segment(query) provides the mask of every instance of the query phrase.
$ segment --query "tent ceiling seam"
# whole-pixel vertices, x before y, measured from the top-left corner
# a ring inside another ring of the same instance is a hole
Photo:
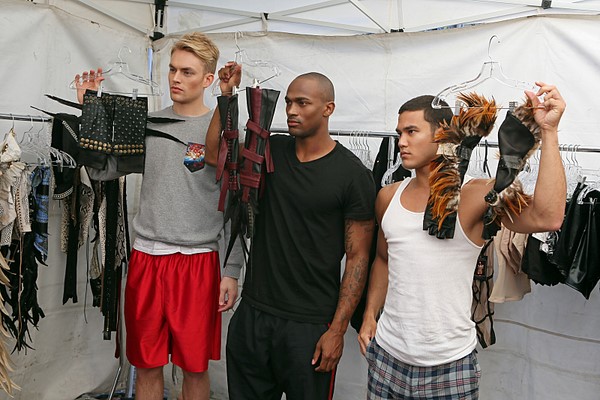
[[[127,26],[144,34],[145,35],[149,33],[149,28],[143,27],[136,24],[124,18],[123,18],[109,10],[99,6],[95,4],[89,0],[73,0],[80,3],[85,6],[93,9],[118,22]]]
[[[346,30],[355,31],[365,33],[382,33],[381,29],[376,28],[372,28],[361,26],[343,24],[331,22],[311,20],[297,17],[279,16],[272,17],[272,14],[269,14],[269,20],[274,20],[297,23],[308,25],[320,26],[324,27],[335,28]]]
[[[200,26],[195,28],[191,28],[183,31],[173,32],[166,35],[168,37],[176,37],[188,33],[194,32],[199,30],[203,32],[209,32],[215,30],[231,27],[242,25],[255,22],[261,20],[261,18],[257,18],[251,17],[253,18],[248,18],[231,21],[217,24],[204,26]]]
[[[500,11],[468,16],[445,21],[439,21],[435,23],[410,27],[405,26],[405,31],[410,32],[416,32],[456,25],[461,24],[472,24],[479,23],[484,20],[487,19],[500,17],[509,14],[516,14],[520,13],[535,12],[529,7],[524,6],[520,7],[517,7]]]
[[[367,17],[383,31],[387,33],[391,32],[390,31],[390,28],[385,26],[376,19],[373,15],[372,11],[368,10],[367,7],[362,4],[360,4],[358,0],[348,0],[351,4]]]
[[[286,16],[291,14],[295,14],[317,10],[319,10],[330,7],[338,5],[347,4],[349,0],[332,0],[324,2],[295,8],[282,11],[272,12],[274,13],[269,13],[269,18],[274,15],[275,16]]]

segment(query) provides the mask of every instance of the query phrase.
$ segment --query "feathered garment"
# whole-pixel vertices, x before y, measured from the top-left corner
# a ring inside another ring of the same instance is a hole
[[[455,228],[461,186],[467,169],[472,151],[482,138],[490,134],[497,116],[496,103],[474,93],[468,94],[461,93],[458,98],[467,105],[460,110],[459,114],[454,116],[449,124],[444,125],[442,131],[435,136],[434,141],[439,144],[438,156],[432,163],[429,179],[430,185],[430,194],[424,218],[423,229],[441,239],[453,237]],[[484,228],[482,237],[487,240],[494,236],[498,229],[500,220],[505,216],[518,215],[532,198],[523,193],[522,185],[516,178],[528,159],[538,149],[541,139],[540,129],[533,117],[533,105],[528,99],[525,103],[508,113],[498,132],[500,158],[493,189],[484,197],[489,206],[484,217]]]
[[[497,108],[494,100],[490,101],[483,97],[474,93],[468,94],[460,94],[457,98],[466,104],[458,114],[454,116],[449,124],[444,124],[441,131],[434,137],[434,142],[439,143],[438,156],[432,163],[429,179],[430,187],[430,192],[423,223],[423,229],[441,239],[453,238],[454,234],[461,186],[464,180],[464,175],[467,170],[472,151],[478,144],[482,137],[488,136],[494,125],[497,115]]]
[[[500,227],[500,221],[505,216],[512,219],[512,215],[519,215],[531,200],[531,196],[524,193],[521,183],[517,177],[530,157],[538,149],[541,142],[541,131],[534,118],[534,106],[528,98],[525,103],[516,108],[513,112],[508,112],[505,120],[499,129],[498,136],[500,157],[493,188],[485,197],[488,207],[484,219],[484,227],[482,237],[486,240],[494,236]]]

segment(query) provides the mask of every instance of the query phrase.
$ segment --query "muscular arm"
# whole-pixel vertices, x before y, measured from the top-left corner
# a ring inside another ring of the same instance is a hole
[[[205,163],[212,166],[216,166],[217,162],[219,149],[221,129],[221,124],[219,108],[216,106],[207,132],[206,138],[205,149]]]
[[[558,124],[565,107],[565,103],[557,89],[553,86],[538,82],[540,89],[536,96],[544,95],[544,101],[540,102],[538,98],[531,93],[527,93],[534,105],[535,109],[534,117],[541,129],[542,136],[540,166],[532,202],[513,222],[509,218],[505,218],[501,221],[509,229],[516,232],[528,233],[543,231],[554,231],[559,229],[564,218],[566,203],[566,181],[564,169],[559,151],[558,140]]]
[[[519,215],[511,215],[502,219],[501,223],[513,232],[528,233],[558,230],[563,222],[566,203],[566,179],[558,145],[558,124],[565,107],[564,101],[555,87],[539,82],[540,90],[535,95],[531,92],[526,92],[536,108],[534,115],[536,121],[540,127],[542,132],[540,166],[532,201],[523,210]],[[469,238],[478,244],[482,243],[481,234],[483,225],[482,217],[487,208],[484,198],[486,194],[493,186],[489,181],[477,179],[470,182],[462,188],[459,214],[462,226]],[[537,96],[544,95],[545,99],[541,103]]]
[[[377,317],[383,307],[387,293],[388,277],[387,243],[381,230],[379,229],[377,241],[377,253],[371,270],[367,295],[367,301],[363,318],[363,322],[358,337],[361,352],[364,356],[366,348],[375,335],[377,324]]]
[[[358,339],[361,351],[364,355],[366,351],[366,347],[375,335],[377,324],[377,317],[384,304],[387,293],[388,281],[388,247],[381,226],[381,222],[384,214],[399,184],[394,184],[381,189],[378,195],[376,203],[376,215],[379,226],[376,256],[372,266],[369,282],[366,307],[363,317],[363,323],[359,332]]]
[[[312,361],[313,365],[317,363],[320,356],[321,362],[315,371],[324,372],[331,371],[338,363],[343,351],[343,338],[352,315],[361,297],[367,277],[369,253],[374,227],[374,220],[365,221],[347,220],[345,224],[345,239],[346,261],[344,274],[342,279],[338,303],[333,320],[328,330],[320,339],[316,346]]]

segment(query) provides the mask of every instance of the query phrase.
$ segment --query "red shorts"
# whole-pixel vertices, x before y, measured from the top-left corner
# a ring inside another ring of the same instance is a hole
[[[153,368],[167,365],[170,353],[172,362],[188,372],[202,372],[208,370],[208,359],[219,360],[221,343],[221,314],[217,311],[219,294],[220,272],[218,252],[214,252],[186,255],[180,253],[156,256],[133,250],[130,259],[125,293],[126,353],[130,363],[139,368]]]

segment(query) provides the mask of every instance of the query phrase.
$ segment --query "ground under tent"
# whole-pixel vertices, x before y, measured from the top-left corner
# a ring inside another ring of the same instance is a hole
[[[526,82],[542,81],[557,84],[568,104],[560,126],[560,142],[565,145],[564,164],[576,164],[589,171],[600,168],[599,68],[600,64],[600,1],[551,1],[547,9],[526,1],[430,1],[425,2],[372,0],[327,2],[329,8],[293,9],[265,0],[251,6],[238,4],[238,15],[219,7],[219,2],[167,2],[163,28],[154,28],[155,12],[154,1],[44,1],[4,0],[0,10],[2,24],[0,82],[0,132],[7,133],[13,125],[19,141],[32,134],[48,135],[48,124],[37,120],[44,115],[29,106],[57,113],[66,109],[45,97],[46,93],[73,100],[76,92],[68,87],[77,72],[123,60],[132,72],[151,77],[165,91],[170,47],[183,31],[206,30],[221,49],[221,65],[243,48],[250,60],[265,60],[277,65],[280,74],[264,85],[285,92],[288,83],[301,72],[321,71],[331,78],[336,88],[337,105],[330,127],[343,132],[363,132],[373,158],[382,139],[369,132],[394,132],[397,109],[407,99],[426,93],[435,95],[446,87],[474,78],[487,60],[498,62],[507,77]],[[598,400],[600,391],[600,293],[597,286],[588,299],[567,285],[548,286],[533,285],[533,291],[520,301],[496,305],[495,326],[498,343],[478,353],[482,367],[481,394],[482,399],[561,399]],[[102,340],[103,320],[97,308],[92,308],[86,283],[87,247],[79,249],[78,302],[62,304],[65,257],[58,242],[61,202],[50,201],[48,267],[40,266],[38,300],[46,315],[31,332],[33,349],[11,354],[15,369],[10,376],[23,389],[14,393],[15,399],[70,400],[85,392],[108,393],[119,364],[114,357],[116,339]],[[364,399],[366,390],[366,363],[359,352],[355,332],[349,328],[336,382],[335,399]],[[523,98],[519,90],[490,80],[477,88],[502,103]],[[214,399],[226,399],[225,364],[223,360],[210,365]],[[130,218],[136,213],[138,175],[128,179]],[[285,108],[281,97],[272,127],[285,128]],[[159,109],[170,103],[167,95],[151,97],[150,109]],[[341,135],[335,138],[350,147],[356,144],[356,138]],[[127,368],[125,364],[118,387],[126,387]],[[215,97],[207,93],[207,104],[215,105]],[[230,312],[223,319],[225,338]],[[117,82],[125,92],[129,89],[126,82]],[[14,345],[10,339],[5,341],[9,352]],[[318,3],[304,1],[294,7]]]

